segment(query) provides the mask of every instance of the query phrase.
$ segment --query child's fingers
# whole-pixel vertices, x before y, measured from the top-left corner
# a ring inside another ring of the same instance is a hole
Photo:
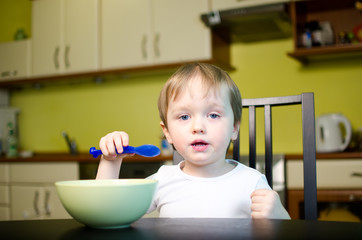
[[[122,153],[123,151],[123,146],[128,146],[129,142],[129,137],[127,133],[125,132],[117,132],[115,137],[114,140],[114,145],[116,146],[118,153]]]
[[[123,153],[123,146],[128,146],[129,138],[128,134],[124,132],[115,131],[115,132],[110,133],[105,136],[101,138],[99,145],[101,150],[102,150],[103,155],[108,156],[116,157],[117,155],[116,148],[119,153]]]

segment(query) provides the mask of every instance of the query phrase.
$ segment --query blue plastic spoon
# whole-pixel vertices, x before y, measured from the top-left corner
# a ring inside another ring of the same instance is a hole
[[[129,146],[123,147],[123,151],[122,154],[132,154],[134,153],[141,156],[148,157],[154,157],[159,155],[160,153],[160,149],[156,146],[148,144],[149,145],[143,145],[136,147]],[[98,158],[97,157],[102,154],[102,152],[101,150],[97,150],[95,147],[91,147],[89,151],[89,153],[93,155],[94,158]],[[118,153],[116,149],[117,155]]]

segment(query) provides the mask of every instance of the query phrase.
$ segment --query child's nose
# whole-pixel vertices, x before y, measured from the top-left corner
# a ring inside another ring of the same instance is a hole
[[[200,128],[194,128],[193,131],[193,133],[205,133],[204,129]]]
[[[196,133],[205,133],[206,131],[206,130],[203,124],[201,119],[196,119],[198,118],[194,119],[192,132],[195,134]]]

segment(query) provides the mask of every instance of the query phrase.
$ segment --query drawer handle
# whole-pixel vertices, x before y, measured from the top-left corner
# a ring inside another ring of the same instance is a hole
[[[147,59],[147,35],[144,35],[142,39],[141,48],[142,55],[143,59]]]
[[[65,50],[64,59],[65,64],[66,68],[69,68],[70,66],[69,55],[70,49],[70,45],[67,45]]]
[[[55,49],[53,57],[54,66],[57,71],[59,68],[59,59],[58,61],[59,55],[59,53],[60,49],[58,45]]]
[[[39,197],[39,193],[40,192],[36,191],[34,196],[33,205],[33,206],[36,216],[40,216],[40,212],[38,206]]]
[[[158,33],[156,33],[154,37],[154,52],[156,57],[159,58],[160,56],[160,50],[159,46],[160,40],[160,34]]]
[[[358,172],[353,172],[351,175],[351,177],[362,177],[362,173]]]
[[[50,216],[51,214],[49,203],[50,195],[50,191],[47,190],[45,193],[44,206],[46,216]]]

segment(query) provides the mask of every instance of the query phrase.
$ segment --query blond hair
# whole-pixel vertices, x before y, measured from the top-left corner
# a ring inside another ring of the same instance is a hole
[[[202,83],[205,88],[205,97],[211,89],[215,92],[219,91],[221,86],[223,85],[227,86],[230,103],[233,111],[234,117],[234,125],[240,122],[242,110],[241,95],[238,88],[234,82],[226,72],[219,68],[213,65],[204,63],[190,63],[182,66],[170,77],[163,87],[159,96],[158,103],[159,114],[162,122],[163,122],[167,128],[167,115],[168,105],[171,100],[175,101],[180,95],[190,81],[196,76],[200,76]]]

